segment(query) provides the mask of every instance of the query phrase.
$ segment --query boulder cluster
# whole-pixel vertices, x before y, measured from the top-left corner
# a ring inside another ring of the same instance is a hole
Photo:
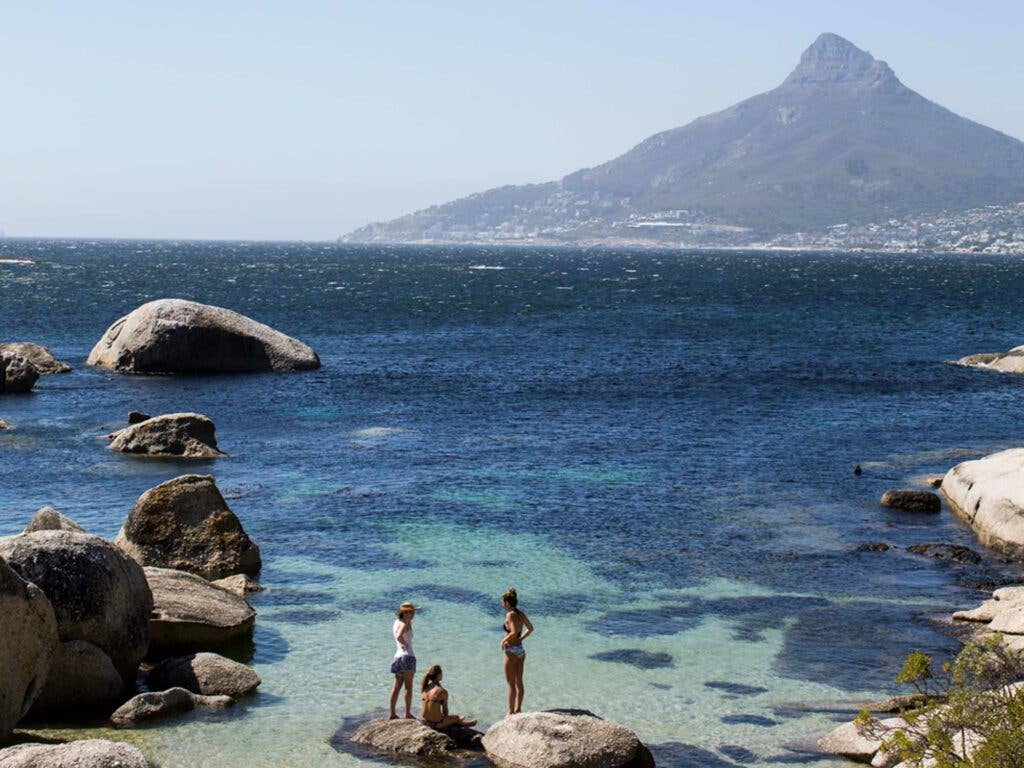
[[[208,476],[185,475],[143,493],[114,543],[85,532],[76,522],[52,508],[39,509],[21,534],[0,538],[0,613],[3,617],[0,656],[0,744],[10,738],[17,723],[25,717],[73,716],[78,719],[105,719],[119,728],[201,707],[225,707],[256,690],[261,680],[253,669],[214,652],[252,631],[256,614],[243,595],[259,587],[246,575],[260,568],[259,551]],[[21,745],[0,750],[0,766],[42,765],[121,766],[148,765],[136,748],[98,739],[63,745]],[[143,658],[155,665],[145,678],[147,691],[137,691]],[[226,578],[233,589],[211,583],[204,576]]]
[[[506,768],[653,768],[654,760],[649,750],[631,730],[584,710],[563,709],[511,715],[494,724],[484,734],[469,728],[457,728],[440,732],[414,720],[372,720],[362,724],[351,735],[340,731],[332,741],[337,749],[347,749],[352,744],[378,756],[385,756],[399,761],[413,759],[430,764],[471,760],[483,752],[492,764]]]

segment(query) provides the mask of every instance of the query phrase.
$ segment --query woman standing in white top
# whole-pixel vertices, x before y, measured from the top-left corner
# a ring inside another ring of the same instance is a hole
[[[411,711],[412,701],[413,681],[416,669],[416,658],[412,647],[413,637],[412,623],[417,607],[407,602],[402,604],[396,612],[396,619],[393,625],[393,635],[396,642],[396,652],[390,668],[394,681],[390,697],[390,719],[397,719],[396,707],[399,694],[404,685],[405,691],[405,719],[415,719]]]

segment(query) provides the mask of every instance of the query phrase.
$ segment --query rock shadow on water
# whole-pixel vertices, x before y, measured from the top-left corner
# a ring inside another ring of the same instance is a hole
[[[311,607],[304,608],[301,607],[265,614],[265,620],[272,623],[279,623],[295,625],[312,625],[331,622],[340,617],[340,611],[335,610]]]
[[[606,651],[593,654],[589,658],[600,661],[627,664],[642,669],[649,669],[670,668],[674,666],[674,661],[671,654],[664,652],[652,652],[631,648]]]
[[[732,697],[761,695],[768,692],[769,688],[725,681],[705,681],[704,686],[713,690],[721,691]]]
[[[256,623],[252,634],[216,649],[217,653],[240,663],[251,665],[255,664],[268,665],[282,661],[286,658],[290,650],[290,644],[280,631],[259,619]]]
[[[736,724],[740,724],[753,725],[768,728],[774,727],[779,724],[777,721],[764,716],[752,714],[732,714],[723,716],[719,719],[722,723],[731,725]]]

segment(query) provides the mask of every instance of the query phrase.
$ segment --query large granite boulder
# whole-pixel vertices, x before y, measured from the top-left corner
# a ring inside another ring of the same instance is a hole
[[[945,476],[941,488],[955,513],[971,526],[982,543],[1016,557],[1024,555],[1024,448],[1015,448],[956,465]]]
[[[88,364],[126,373],[191,373],[216,372],[292,371],[320,368],[319,356],[308,345],[231,310],[179,299],[163,299],[144,304],[113,324],[90,352]]]
[[[256,613],[245,600],[229,591],[213,585],[196,575],[171,569],[147,567],[145,573],[152,591],[154,603],[150,625],[150,644],[152,649],[159,652],[176,651],[198,651],[219,647],[252,634]]]
[[[0,394],[13,394],[30,392],[39,378],[39,372],[24,356],[11,352],[0,352]]]
[[[1024,346],[1018,346],[1007,352],[987,353],[980,353],[969,355],[958,360],[957,364],[966,366],[977,367],[1007,373],[1024,373]]]
[[[155,417],[135,423],[110,435],[110,449],[118,452],[157,457],[191,458],[206,459],[219,457],[224,455],[217,447],[214,422],[205,416],[197,413],[174,413]]]
[[[262,681],[252,668],[214,653],[202,652],[182,657],[167,659],[153,668],[148,676],[148,685],[151,690],[157,690],[175,687],[184,688],[193,693],[205,695],[225,695],[239,697],[253,693]]]
[[[115,726],[121,728],[129,728],[149,720],[162,718],[190,711],[199,706],[215,708],[225,708],[234,705],[234,700],[228,696],[203,696],[194,694],[182,688],[172,688],[164,691],[143,693],[135,696],[114,711],[109,720]]]
[[[4,743],[19,720],[26,714],[43,689],[58,642],[57,627],[53,609],[41,589],[23,579],[0,557],[0,743]]]
[[[90,739],[56,744],[25,743],[0,750],[0,768],[150,768],[150,763],[136,747],[125,743],[98,739]]]
[[[9,342],[0,344],[0,354],[7,352],[23,356],[42,375],[70,372],[72,369],[70,365],[56,359],[50,350],[43,346],[29,342]]]
[[[503,768],[635,768],[650,768],[655,765],[651,754],[632,731],[622,726],[599,718],[591,713],[577,710],[555,710],[507,716],[489,728],[481,741],[489,759]]]
[[[49,506],[44,506],[37,511],[23,532],[27,534],[47,530],[61,530],[80,533],[85,533],[84,529],[68,517]]]
[[[94,697],[87,687],[99,679],[108,678],[107,669],[73,664],[73,659],[98,661],[104,655],[126,688],[133,686],[140,662],[147,652],[149,641],[149,621],[153,603],[145,575],[139,565],[110,543],[98,537],[76,532],[48,530],[0,539],[0,554],[19,575],[41,588],[53,607],[61,646],[58,650],[65,676],[51,684],[61,688],[50,693],[51,682],[48,678],[42,697],[49,701],[60,700],[69,709],[94,703]],[[86,652],[81,645],[69,646],[75,642],[94,646]]]
[[[184,570],[211,579],[242,573],[254,573],[262,567],[259,549],[246,533],[237,517],[229,508],[211,476],[184,475],[165,482],[143,493],[135,504],[115,543],[142,565]]]
[[[71,708],[86,712],[109,711],[109,706],[121,698],[127,686],[108,655],[96,645],[81,639],[58,643],[43,690],[32,708],[34,714],[58,713]]]
[[[377,719],[361,725],[352,735],[350,739],[353,743],[369,748],[376,752],[399,757],[416,758],[422,760],[443,760],[451,756],[457,749],[455,741],[449,736],[425,725],[417,720],[403,719],[390,720],[386,719]]]

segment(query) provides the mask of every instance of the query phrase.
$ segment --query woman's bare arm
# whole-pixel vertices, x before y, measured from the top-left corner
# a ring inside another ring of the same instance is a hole
[[[534,628],[526,613],[520,612],[520,614],[524,628],[519,637],[523,639],[533,634]]]

